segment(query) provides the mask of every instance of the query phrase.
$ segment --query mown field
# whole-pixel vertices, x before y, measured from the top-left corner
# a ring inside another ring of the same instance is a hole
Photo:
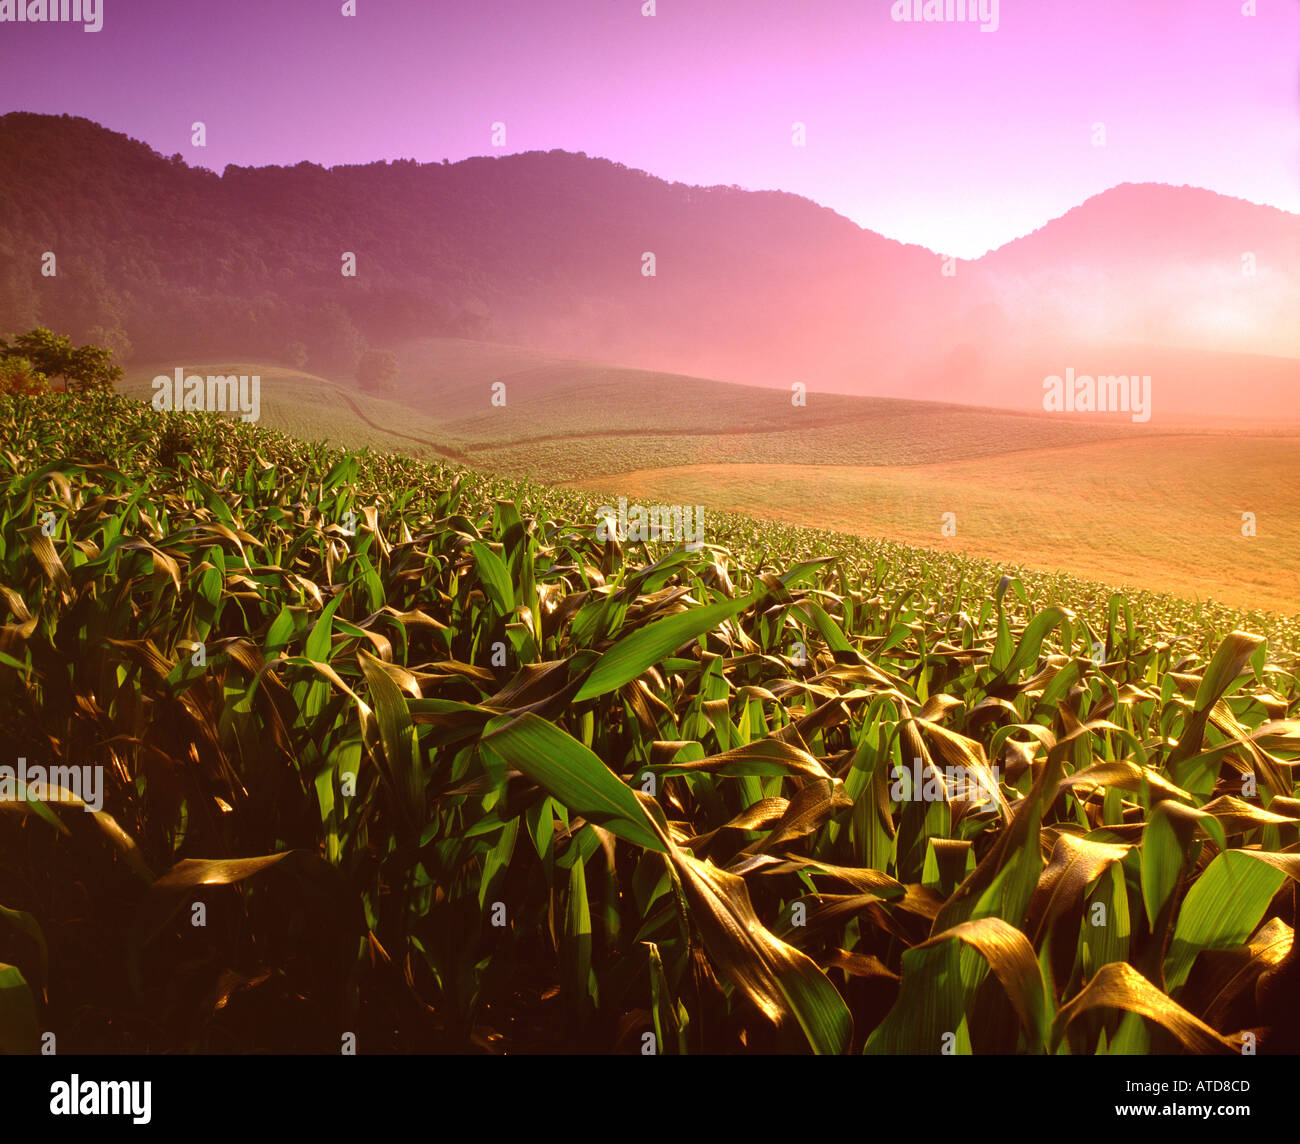
[[[985,559],[1067,569],[1075,575],[1107,583],[1160,589],[1193,599],[1213,598],[1234,606],[1264,608],[1285,614],[1300,610],[1300,552],[1292,541],[1300,532],[1300,438],[1173,434],[1139,442],[1113,441],[914,466],[751,465],[715,463],[647,470],[574,482],[576,487],[623,495],[643,503],[699,503],[771,519],[965,552]],[[947,513],[952,513],[951,534],[943,532]]]
[[[968,557],[711,514],[703,550],[598,538],[595,497],[391,455],[342,452],[203,414],[160,414],[118,396],[0,398],[0,738],[28,764],[103,767],[105,803],[96,813],[52,796],[0,801],[0,1049],[31,1052],[52,1031],[61,1051],[337,1051],[354,1034],[358,1051],[1221,1053],[1300,1051],[1300,957],[1293,945],[1300,863],[1297,622],[1137,591],[1122,597],[1090,583]]]

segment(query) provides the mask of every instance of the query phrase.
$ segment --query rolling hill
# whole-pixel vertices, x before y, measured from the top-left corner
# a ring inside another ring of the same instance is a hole
[[[261,373],[263,425],[303,438],[454,462],[502,476],[561,484],[615,498],[739,511],[754,517],[969,554],[1044,571],[1063,570],[1105,583],[1293,614],[1300,596],[1300,563],[1289,540],[1300,528],[1300,433],[1294,425],[1250,423],[1191,431],[1105,420],[887,399],[815,394],[799,409],[781,391],[632,369],[462,339],[428,339],[405,346],[397,391],[380,397],[318,375],[232,359],[185,363],[192,373]],[[173,371],[174,362],[132,368],[121,390],[147,401],[153,375]],[[505,380],[506,406],[491,406],[491,385]],[[1243,513],[1255,513],[1257,535],[1243,536]],[[943,534],[944,513],[955,513],[956,536]]]
[[[210,172],[83,119],[11,113],[0,125],[0,331],[50,324],[144,360],[229,354],[307,365],[313,372],[349,377],[365,346],[399,351],[415,338],[469,338],[649,370],[771,386],[1027,409],[1041,409],[1043,377],[1066,370],[1152,375],[1158,418],[1235,415],[1299,417],[1300,217],[1189,187],[1126,184],[1095,196],[1034,232],[973,262],[947,262],[938,253],[893,241],[794,194],[675,184],[603,159],[553,150],[435,165],[403,161],[324,169],[312,164]],[[57,257],[57,274],[43,274],[47,251]]]
[[[538,477],[552,482],[704,461],[741,464],[797,462],[840,465],[917,465],[1118,439],[1141,439],[1165,431],[1121,419],[1069,417],[901,399],[811,393],[802,406],[793,404],[792,394],[767,388],[625,367],[506,346],[455,339],[424,339],[404,346],[398,385],[384,394],[363,392],[347,381],[265,362],[240,361],[234,354],[207,359],[161,360],[131,366],[120,389],[130,396],[148,400],[153,376],[183,369],[201,374],[260,374],[263,423],[298,436],[376,448],[416,446],[505,475]],[[492,404],[496,385],[504,386],[504,405]]]

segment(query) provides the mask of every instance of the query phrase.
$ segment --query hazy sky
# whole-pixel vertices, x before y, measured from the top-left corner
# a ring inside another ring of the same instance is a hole
[[[364,162],[386,157],[428,160],[557,148],[608,157],[672,180],[798,192],[888,236],[968,258],[1027,232],[1121,181],[1185,183],[1300,212],[1300,0],[1257,0],[1257,15],[1247,17],[1239,0],[999,0],[996,32],[974,23],[895,22],[891,0],[657,0],[655,16],[642,15],[643,0],[355,0],[356,16],[343,16],[341,0],[103,0],[103,28],[93,33],[74,25],[0,23],[0,109],[80,114],[202,166]],[[190,146],[190,124],[206,123],[207,148]],[[506,146],[493,147],[492,127],[506,124]],[[806,125],[806,146],[792,144],[795,123]],[[1093,145],[1097,123],[1104,124],[1105,146]]]

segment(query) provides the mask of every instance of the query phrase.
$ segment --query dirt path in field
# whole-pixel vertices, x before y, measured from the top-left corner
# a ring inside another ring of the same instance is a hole
[[[325,381],[323,383],[333,388],[358,419],[369,427],[387,435],[414,442],[428,447],[441,456],[469,467],[475,467],[472,459],[466,454],[445,445],[438,444],[430,439],[400,432],[372,420],[360,407],[346,389],[331,382]]]

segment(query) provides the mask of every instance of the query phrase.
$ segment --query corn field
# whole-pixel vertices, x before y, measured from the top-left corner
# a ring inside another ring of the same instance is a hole
[[[597,539],[596,499],[388,455],[339,452],[205,414],[167,413],[103,394],[0,398],[0,765],[98,769],[103,806],[52,785],[0,801],[0,1050],[31,1053],[52,1030],[63,1052],[336,1052],[347,1035],[365,1052],[1197,1054],[1300,1051],[1300,961],[1292,945],[1300,870],[1295,621],[1135,595],[940,554],[716,517],[703,548]]]

